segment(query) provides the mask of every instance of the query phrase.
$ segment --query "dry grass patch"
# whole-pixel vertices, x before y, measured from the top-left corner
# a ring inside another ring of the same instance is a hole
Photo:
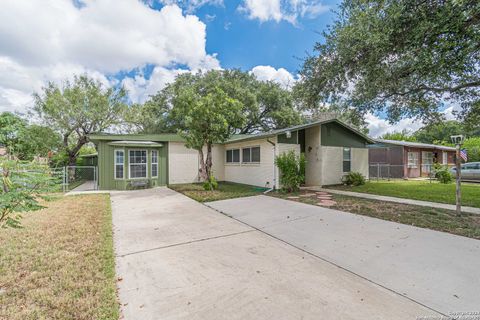
[[[0,231],[0,319],[118,319],[119,311],[116,293],[110,202],[108,195],[83,195],[66,197],[47,203],[48,208],[35,212],[27,213],[22,222],[24,229],[4,229]]]
[[[456,215],[454,211],[428,207],[387,202],[333,194],[332,198],[337,203],[329,208],[400,223],[445,232],[476,239],[480,239],[480,215],[464,213],[460,217]],[[269,193],[269,195],[285,199],[309,204],[313,205],[317,205],[319,201],[315,193],[311,196],[301,196],[313,191],[299,191],[301,192],[286,194],[288,193],[277,192]],[[292,196],[299,196],[295,199],[287,199]]]

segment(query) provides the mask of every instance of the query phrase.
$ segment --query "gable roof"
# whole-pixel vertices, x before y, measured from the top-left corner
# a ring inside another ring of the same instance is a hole
[[[444,146],[440,145],[430,144],[414,142],[406,141],[395,140],[375,139],[376,142],[380,144],[386,144],[403,146],[410,147],[420,148],[431,149],[435,149],[449,151],[453,151],[457,150],[453,147]]]
[[[295,131],[329,123],[337,123],[350,131],[366,140],[369,143],[375,143],[375,141],[355,128],[337,119],[331,119],[329,120],[319,120],[304,124],[281,129],[273,130],[272,131],[255,134],[233,134],[224,144],[252,140],[267,138],[271,137],[291,131]],[[186,142],[180,135],[174,133],[152,134],[120,134],[98,133],[89,135],[89,139],[92,141],[140,141],[159,142],[157,141],[166,142]]]
[[[331,119],[327,120],[320,120],[300,125],[298,125],[282,129],[273,130],[268,132],[256,134],[248,135],[244,137],[236,137],[238,138],[232,137],[224,143],[231,143],[252,140],[272,137],[276,135],[285,133],[289,131],[295,131],[305,129],[319,125],[330,123],[336,123],[340,125],[355,134],[363,138],[369,143],[375,143],[375,141],[363,133],[351,126],[337,119]]]

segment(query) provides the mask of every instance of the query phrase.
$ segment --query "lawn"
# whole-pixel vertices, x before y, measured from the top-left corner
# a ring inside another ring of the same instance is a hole
[[[249,185],[240,184],[227,182],[219,182],[218,189],[211,191],[207,191],[203,189],[203,185],[201,183],[187,184],[183,184],[169,185],[169,189],[170,188],[178,192],[182,193],[191,198],[197,201],[201,202],[205,202],[221,200],[242,197],[257,195],[262,193],[265,189]]]
[[[117,302],[110,203],[108,195],[84,195],[80,196],[61,197],[46,203],[48,208],[24,214],[23,229],[0,229],[0,319],[119,319],[119,306]]]
[[[455,204],[455,184],[442,184],[435,181],[411,181],[395,180],[393,181],[374,181],[368,182],[364,185],[351,187],[342,185],[332,186],[325,187],[341,190],[358,192],[405,198],[451,204]],[[462,205],[476,207],[480,207],[480,184],[469,184],[463,183],[461,188],[462,192]]]
[[[449,210],[426,207],[388,202],[332,194],[332,198],[337,203],[329,208],[381,219],[434,230],[441,231],[472,238],[480,239],[480,215],[470,214],[463,213],[460,217],[456,216],[455,212]],[[291,193],[273,192],[268,194],[272,196],[294,201],[315,205],[319,202],[315,194],[309,191],[301,191],[297,193]],[[293,196],[299,197],[295,199],[287,199]]]

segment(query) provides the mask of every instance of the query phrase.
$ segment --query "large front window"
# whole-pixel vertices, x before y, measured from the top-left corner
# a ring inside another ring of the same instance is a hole
[[[407,163],[408,168],[417,168],[418,166],[418,152],[408,152],[408,165]]]
[[[422,151],[422,172],[426,173],[430,173],[432,171],[433,163],[433,154],[432,152]]]
[[[240,149],[229,149],[231,150],[226,150],[226,163],[239,163],[240,161]]]
[[[147,176],[147,151],[145,150],[130,150],[129,153],[129,177],[132,178],[146,178]]]

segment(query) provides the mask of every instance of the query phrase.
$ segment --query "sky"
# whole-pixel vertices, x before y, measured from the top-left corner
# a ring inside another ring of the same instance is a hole
[[[50,81],[60,84],[74,75],[85,73],[108,86],[122,85],[128,90],[130,102],[143,102],[174,79],[180,73],[201,70],[236,68],[255,74],[260,80],[273,80],[288,88],[297,81],[303,58],[312,52],[315,42],[323,40],[321,34],[334,20],[339,1],[332,0],[89,0],[1,0],[0,5],[0,112],[7,111],[24,112],[33,105],[32,93],[38,92]],[[376,137],[385,133],[404,129],[415,130],[421,127],[420,123],[407,118],[392,126],[380,115],[368,114],[366,119],[372,136]]]

